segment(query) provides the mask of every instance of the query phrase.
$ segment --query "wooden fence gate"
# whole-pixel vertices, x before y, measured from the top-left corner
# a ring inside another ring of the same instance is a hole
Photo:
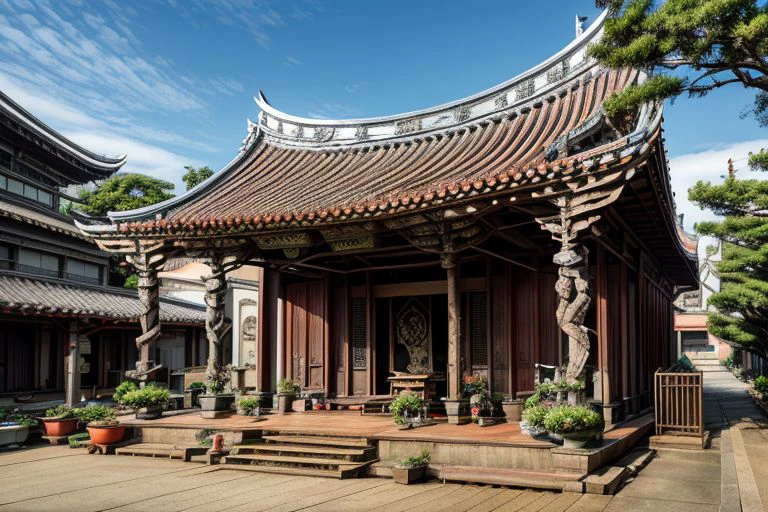
[[[704,437],[703,400],[703,375],[701,371],[695,372],[665,372],[659,369],[654,375],[654,392],[656,435],[683,435]]]

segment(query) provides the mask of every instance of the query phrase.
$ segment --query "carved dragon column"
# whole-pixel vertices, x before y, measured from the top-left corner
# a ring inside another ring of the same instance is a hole
[[[221,364],[223,357],[223,338],[226,330],[225,315],[225,304],[226,288],[225,269],[221,258],[214,254],[209,264],[213,273],[205,277],[205,293],[206,315],[205,325],[209,348],[209,353],[207,362],[206,377],[207,381],[214,380],[221,369]]]
[[[125,257],[135,268],[138,275],[138,295],[142,310],[140,317],[140,322],[142,334],[135,339],[139,355],[135,370],[126,371],[126,377],[144,384],[148,378],[149,374],[158,369],[159,366],[150,367],[151,360],[150,356],[152,347],[161,334],[159,294],[159,283],[157,277],[158,270],[162,268],[165,262],[166,257],[163,253],[150,254],[143,252]]]
[[[601,218],[599,211],[614,202],[620,195],[627,181],[634,173],[634,169],[623,169],[612,173],[589,177],[584,176],[570,183],[567,191],[558,193],[550,200],[560,212],[555,216],[536,218],[543,230],[548,230],[552,235],[553,239],[561,243],[560,251],[554,255],[553,261],[559,268],[559,277],[554,287],[559,298],[556,314],[557,322],[560,328],[568,337],[568,360],[565,378],[568,383],[573,384],[583,377],[584,369],[590,354],[590,342],[587,329],[584,325],[584,320],[591,302],[588,271],[588,250],[579,240],[579,232],[591,227],[594,233],[599,235],[599,231],[592,225]],[[568,397],[570,402],[575,402],[577,398],[576,393],[571,392]]]

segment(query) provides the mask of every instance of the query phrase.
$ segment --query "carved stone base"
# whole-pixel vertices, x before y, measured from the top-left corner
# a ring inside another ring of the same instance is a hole
[[[446,400],[444,402],[449,425],[450,424],[455,424],[460,425],[469,423],[471,420],[470,405],[469,400],[460,399],[460,400]]]

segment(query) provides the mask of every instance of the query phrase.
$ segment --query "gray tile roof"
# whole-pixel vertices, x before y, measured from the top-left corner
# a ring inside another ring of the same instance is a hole
[[[141,305],[136,293],[128,290],[81,286],[54,280],[45,280],[23,276],[0,274],[0,312],[20,313],[29,315],[81,317],[119,320],[129,322],[137,322],[141,313]],[[199,306],[161,298],[161,322],[205,324],[205,309]]]

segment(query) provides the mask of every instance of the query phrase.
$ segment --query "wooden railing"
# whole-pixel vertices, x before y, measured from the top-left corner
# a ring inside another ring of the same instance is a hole
[[[695,372],[665,372],[660,370],[655,373],[654,382],[656,435],[671,434],[675,435],[704,436],[703,402],[703,375],[701,371]]]

